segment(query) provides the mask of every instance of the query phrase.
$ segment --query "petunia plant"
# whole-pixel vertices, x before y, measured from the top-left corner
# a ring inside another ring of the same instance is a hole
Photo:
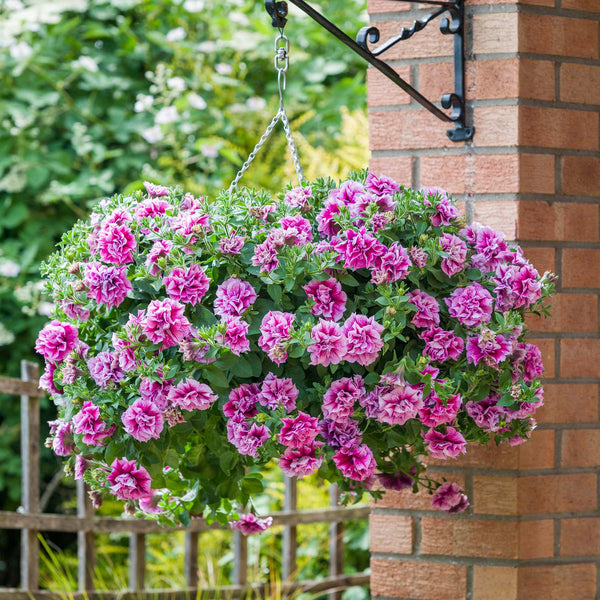
[[[553,275],[540,276],[517,246],[508,245],[501,233],[477,224],[467,225],[446,193],[439,188],[409,189],[386,177],[362,171],[338,185],[328,178],[309,186],[288,188],[277,197],[256,190],[233,191],[211,200],[146,182],[144,191],[101,201],[89,219],[76,224],[44,267],[48,290],[56,302],[54,319],[40,332],[36,347],[47,363],[42,383],[55,400],[60,417],[52,422],[50,443],[58,455],[67,457],[72,471],[90,485],[96,504],[108,493],[127,502],[125,508],[167,522],[187,523],[192,515],[228,523],[246,533],[262,530],[271,522],[252,513],[240,516],[238,506],[251,507],[252,496],[263,491],[261,467],[274,460],[286,476],[301,477],[317,471],[324,480],[338,483],[347,501],[358,500],[366,491],[378,498],[387,489],[428,488],[434,507],[454,513],[468,507],[467,497],[456,483],[434,481],[426,471],[427,457],[451,459],[466,452],[468,442],[520,444],[536,425],[532,416],[542,402],[540,349],[524,341],[526,312],[545,313]]]

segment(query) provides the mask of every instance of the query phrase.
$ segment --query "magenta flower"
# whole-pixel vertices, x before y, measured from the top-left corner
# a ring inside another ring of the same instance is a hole
[[[78,320],[82,322],[88,322],[90,315],[90,311],[85,308],[80,304],[69,302],[64,302],[64,301],[60,303],[60,307],[68,318],[75,320]]]
[[[77,480],[83,479],[83,476],[88,466],[88,462],[84,457],[80,455],[75,455],[74,474],[74,479]]]
[[[376,260],[375,268],[372,272],[372,281],[377,284],[390,283],[407,278],[412,263],[405,248],[397,242],[393,242],[384,254]]]
[[[206,410],[219,398],[209,386],[190,378],[188,378],[171,387],[168,397],[169,402],[173,405],[187,411],[200,410]]]
[[[359,481],[364,481],[370,478],[374,473],[376,465],[373,454],[369,447],[365,444],[355,445],[357,444],[347,444],[338,450],[333,456],[333,461],[344,477]]]
[[[368,317],[364,315],[353,313],[345,322],[343,328],[343,332],[346,339],[347,349],[345,360],[349,362],[357,362],[363,366],[367,366],[375,361],[384,343],[381,337],[384,327],[375,321],[374,317]]]
[[[164,420],[160,411],[154,403],[140,398],[134,401],[121,416],[125,431],[138,441],[145,442],[151,439],[159,439],[164,425]]]
[[[292,411],[296,408],[296,401],[300,392],[291,379],[287,378],[278,378],[272,373],[268,373],[262,383],[258,397],[258,402],[269,409],[274,410],[282,405],[288,413]]]
[[[261,268],[261,272],[265,273],[269,273],[276,269],[279,264],[277,251],[277,247],[273,243],[272,239],[270,237],[262,243],[255,246],[254,253],[251,261],[254,266],[258,266]]]
[[[335,450],[339,449],[347,444],[358,445],[362,442],[362,435],[357,422],[350,418],[344,421],[336,421],[329,419],[322,420],[319,424],[320,433],[326,441],[328,446]]]
[[[163,280],[167,293],[171,299],[184,303],[188,303],[193,306],[200,303],[210,286],[210,280],[202,268],[197,263],[192,263],[188,269],[176,268],[166,277]]]
[[[459,485],[454,482],[445,482],[438,487],[432,498],[432,504],[433,508],[450,513],[456,513],[464,511],[469,505],[468,499]]]
[[[471,401],[467,402],[465,406],[466,412],[475,422],[477,426],[488,432],[495,432],[499,430],[501,425],[501,421],[506,415],[506,411],[503,407],[497,406],[497,402],[501,397],[497,394],[493,394],[483,400],[477,402]]]
[[[496,366],[501,362],[505,360],[512,351],[512,346],[511,342],[501,335],[496,335],[493,331],[484,328],[478,336],[474,337],[469,337],[467,340],[466,349],[467,361],[475,365],[479,364],[482,360],[488,366]]]
[[[409,251],[410,256],[414,264],[419,268],[424,268],[426,265],[428,260],[428,256],[427,252],[418,246],[413,246]]]
[[[54,375],[57,368],[55,363],[46,360],[45,364],[45,368],[44,372],[40,378],[38,383],[39,388],[44,390],[48,392],[53,396],[60,396],[63,392],[57,388],[54,381]]]
[[[92,446],[101,446],[105,438],[111,436],[116,428],[114,425],[108,428],[106,423],[100,418],[100,414],[98,406],[94,405],[92,401],[85,401],[80,411],[73,416],[74,432],[83,436],[82,440],[84,444]]]
[[[306,209],[309,205],[310,201],[312,198],[312,189],[310,186],[304,187],[299,186],[287,191],[284,198],[287,205],[293,208],[298,208],[302,210]]]
[[[336,244],[335,249],[340,252],[344,259],[344,268],[355,270],[362,268],[372,268],[376,267],[378,260],[387,252],[387,248],[376,238],[362,227],[358,232],[352,229],[346,230],[341,241]]]
[[[169,195],[169,188],[164,186],[152,183],[148,181],[144,181],[143,184],[148,194],[151,196],[159,197]]]
[[[104,262],[118,264],[124,264],[133,262],[133,254],[136,250],[136,241],[134,236],[128,226],[114,223],[102,226],[97,239],[97,248],[101,258]]]
[[[322,411],[325,418],[338,422],[343,422],[349,419],[353,412],[355,403],[360,401],[365,394],[364,379],[359,375],[342,378],[333,382],[323,397]]]
[[[95,301],[99,304],[105,304],[109,307],[119,306],[123,302],[126,297],[128,292],[132,289],[132,285],[127,276],[127,271],[126,267],[120,267],[106,266],[99,262],[92,262],[85,265],[85,274],[83,282],[87,289],[87,296]]]
[[[214,311],[216,315],[222,316],[242,316],[245,311],[253,305],[258,296],[250,283],[236,277],[232,277],[227,280],[218,286],[216,293],[216,298],[214,304]]]
[[[298,215],[281,218],[279,223],[284,233],[286,242],[289,245],[294,245],[301,246],[313,240],[313,236],[310,221]]]
[[[432,216],[431,221],[433,226],[449,225],[452,221],[460,216],[459,212],[449,199],[446,191],[438,187],[426,187],[419,190],[423,193],[425,204],[430,207],[433,202],[437,212]]]
[[[166,262],[166,258],[170,253],[173,246],[172,242],[165,240],[158,240],[154,242],[152,247],[146,258],[145,265],[148,268],[151,275],[156,276],[161,272],[161,268],[159,265],[159,261]]]
[[[462,239],[455,235],[447,233],[444,233],[440,238],[441,249],[449,255],[442,259],[441,266],[443,272],[450,277],[462,271],[465,265],[467,253],[467,245]]]
[[[221,238],[219,245],[219,251],[224,254],[236,255],[240,254],[245,242],[245,238],[239,235],[235,235],[235,231],[233,230],[229,237]]]
[[[36,351],[42,355],[47,362],[54,363],[63,361],[73,350],[79,340],[77,327],[68,323],[64,323],[57,320],[53,320],[42,329],[38,335],[35,345]]]
[[[257,343],[261,349],[266,352],[270,359],[277,364],[283,363],[287,358],[286,343],[290,338],[291,334],[292,324],[295,318],[295,314],[276,311],[269,311],[263,318],[260,328],[261,335]]]
[[[505,262],[509,261],[512,254],[508,249],[503,234],[488,227],[483,227],[479,225],[472,225],[470,231],[468,227],[467,235],[471,235],[476,252],[472,257],[472,265],[484,272],[494,271]]]
[[[279,462],[280,468],[284,475],[291,477],[296,477],[301,478],[306,475],[310,475],[320,467],[323,461],[323,456],[316,457],[315,448],[314,444],[307,444],[296,448],[288,447],[280,457]]]
[[[95,357],[91,357],[87,359],[87,365],[91,376],[95,383],[105,390],[109,382],[119,383],[124,377],[124,373],[120,366],[119,361],[118,354],[109,352],[101,352]]]
[[[464,348],[464,340],[460,337],[455,335],[450,331],[446,331],[438,327],[430,327],[420,333],[420,337],[426,341],[424,355],[428,356],[431,360],[438,362],[444,362],[449,359],[458,360]]]
[[[409,302],[417,307],[417,310],[411,321],[416,327],[425,328],[439,325],[439,306],[438,302],[434,297],[419,289],[417,289],[409,293]]]
[[[489,291],[478,283],[474,283],[466,287],[456,289],[445,301],[448,307],[450,316],[457,319],[460,323],[469,328],[477,327],[490,321],[493,310],[493,299]]]
[[[256,406],[259,400],[260,389],[257,384],[242,384],[236,388],[230,390],[228,402],[223,405],[223,414],[228,417],[234,417],[241,414],[245,418],[254,416],[258,412]]]
[[[115,459],[110,466],[111,472],[107,478],[110,485],[111,492],[119,498],[123,500],[138,500],[144,497],[151,495],[151,479],[148,473],[144,467],[136,468],[136,463],[132,460],[130,461],[123,457],[122,459]]]
[[[317,229],[320,235],[324,237],[332,237],[336,235],[340,232],[340,227],[335,222],[336,215],[340,214],[340,204],[335,200],[329,199],[325,201],[324,206],[320,213],[316,217],[318,225]]]
[[[168,397],[170,390],[172,387],[172,380],[166,381],[153,381],[147,378],[143,378],[140,384],[139,391],[142,399],[146,401],[151,402],[156,406],[158,410],[163,411],[167,409],[168,405]]]
[[[240,357],[241,354],[250,350],[250,343],[247,337],[249,325],[246,321],[234,316],[225,316],[222,320],[225,324],[226,329],[224,335],[217,333],[217,340],[229,348],[233,354]]]
[[[318,324],[311,331],[311,338],[315,341],[306,348],[311,356],[310,364],[328,366],[331,364],[338,364],[344,359],[347,349],[346,340],[341,327],[333,321],[328,321],[320,319]]]
[[[314,305],[311,308],[312,314],[316,316],[320,315],[329,320],[337,321],[342,318],[346,307],[347,295],[342,289],[340,282],[333,278],[322,281],[312,280],[303,288],[310,300],[314,301]]]
[[[155,300],[151,301],[146,312],[146,316],[143,325],[143,332],[152,343],[161,345],[161,350],[178,344],[185,339],[191,330],[191,325],[184,313],[184,306],[178,302],[170,298],[162,300]]]
[[[433,390],[426,399],[423,406],[419,411],[419,420],[427,427],[435,427],[453,422],[457,415],[462,405],[462,399],[460,395],[456,394],[451,396],[445,400],[440,399]]]
[[[419,410],[423,407],[423,401],[422,392],[419,387],[403,382],[399,384],[392,386],[391,390],[384,393],[379,396],[379,412],[377,417],[379,421],[395,425],[403,425],[410,419],[416,418]]]
[[[50,432],[53,436],[52,441],[52,449],[57,456],[68,456],[73,450],[73,427],[71,422],[59,421],[49,422],[50,426]]]
[[[402,186],[394,180],[384,175],[376,176],[373,172],[369,172],[365,185],[366,190],[373,192],[378,197],[392,197],[396,192],[400,191]],[[394,210],[392,208],[387,210]]]
[[[242,514],[237,521],[230,521],[229,524],[231,529],[237,529],[245,536],[256,533],[261,533],[267,529],[272,525],[273,519],[272,517],[258,518],[253,514]]]
[[[138,204],[134,211],[134,216],[138,221],[145,217],[153,218],[157,216],[165,215],[167,211],[174,207],[166,201],[157,197],[144,200]]]
[[[377,474],[377,478],[383,487],[390,490],[401,491],[412,487],[414,483],[414,479],[409,475],[400,471],[392,473],[381,473]]]
[[[240,425],[233,430],[233,436],[231,441],[235,446],[240,454],[250,456],[257,459],[259,455],[259,450],[270,437],[271,433],[267,426],[263,424],[259,425],[254,422],[249,428],[246,423]]]
[[[281,421],[283,425],[279,434],[278,439],[279,443],[292,448],[299,448],[305,445],[311,445],[314,441],[319,432],[319,423],[318,418],[309,415],[299,410],[298,416],[291,418],[282,418]]]
[[[544,368],[542,358],[542,354],[539,348],[533,344],[525,344],[525,354],[523,362],[524,371],[523,374],[523,378],[526,382],[530,382],[538,378],[543,374]]]
[[[460,454],[466,453],[466,441],[462,434],[453,427],[447,425],[445,433],[432,429],[426,432],[423,436],[425,442],[428,446],[429,452],[432,457],[439,459],[455,458]]]

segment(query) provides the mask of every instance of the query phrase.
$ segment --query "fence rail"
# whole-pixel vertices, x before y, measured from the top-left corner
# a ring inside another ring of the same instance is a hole
[[[247,583],[247,539],[237,531],[233,531],[233,551],[234,557],[233,584],[214,588],[198,588],[198,567],[200,534],[214,528],[201,520],[193,520],[187,528],[176,527],[172,530],[185,531],[184,571],[187,588],[174,590],[150,590],[146,588],[146,534],[166,532],[157,522],[130,518],[95,517],[84,482],[77,481],[77,515],[43,513],[40,508],[40,470],[39,465],[40,419],[39,400],[44,395],[38,388],[39,373],[37,365],[23,361],[21,367],[21,379],[0,376],[0,393],[21,395],[22,504],[18,512],[0,511],[0,529],[21,530],[21,589],[0,588],[0,600],[47,600],[65,596],[39,588],[39,531],[77,532],[78,564],[78,593],[68,594],[74,600],[147,599],[191,600],[201,593],[203,598],[237,596],[250,593],[265,599],[275,585]],[[285,596],[295,591],[328,592],[331,600],[339,600],[343,589],[357,585],[369,585],[369,576],[367,572],[350,575],[343,574],[343,522],[364,519],[370,514],[368,504],[344,509],[338,506],[337,486],[330,486],[330,507],[325,509],[297,510],[297,496],[296,479],[285,478],[284,511],[273,514],[273,526],[283,526],[282,553],[282,581],[276,585],[278,594]],[[129,590],[94,592],[92,575],[95,563],[95,533],[129,533]],[[296,581],[292,579],[296,571],[297,526],[315,523],[329,523],[329,576],[316,581]]]

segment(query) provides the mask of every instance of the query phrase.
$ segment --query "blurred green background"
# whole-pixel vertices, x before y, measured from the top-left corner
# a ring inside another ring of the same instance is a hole
[[[35,359],[32,346],[52,307],[41,295],[38,266],[74,221],[85,216],[97,200],[114,193],[139,188],[144,179],[167,185],[178,184],[195,194],[212,196],[230,183],[278,108],[277,86],[273,63],[274,30],[261,0],[0,0],[0,375],[18,376],[20,359]],[[307,178],[329,175],[336,179],[368,164],[364,62],[301,12],[291,6],[287,30],[291,48],[286,104]],[[20,499],[19,399],[0,397],[0,509],[16,510]],[[280,126],[241,182],[245,185],[276,191],[295,176]],[[46,450],[42,457],[42,490],[48,491],[46,510],[73,511],[72,492],[60,479],[60,462]],[[332,0],[315,6],[351,36],[367,21],[364,0]],[[18,544],[18,532],[0,532],[0,586],[16,585],[18,555],[6,550]],[[350,538],[357,569],[368,565],[368,544],[362,527]],[[310,554],[320,554],[326,531],[316,536]],[[72,538],[57,535],[51,543],[66,547]],[[54,418],[54,410],[46,400],[42,420]]]

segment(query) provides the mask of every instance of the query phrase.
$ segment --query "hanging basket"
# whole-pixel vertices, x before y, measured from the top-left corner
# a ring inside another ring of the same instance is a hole
[[[76,224],[44,267],[48,290],[56,302],[55,319],[41,331],[36,346],[47,362],[42,384],[52,394],[59,411],[49,442],[58,455],[67,457],[71,471],[90,485],[97,503],[107,493],[127,502],[127,509],[166,522],[189,522],[190,515],[232,523],[246,532],[262,530],[269,522],[236,511],[263,490],[261,467],[275,460],[285,475],[301,477],[317,471],[324,480],[338,483],[347,500],[358,500],[366,491],[378,498],[386,488],[427,487],[433,494],[433,505],[453,513],[468,506],[459,486],[430,480],[425,467],[427,456],[450,460],[466,452],[468,442],[517,444],[526,440],[535,423],[531,416],[542,403],[540,349],[523,341],[525,312],[544,312],[553,278],[539,275],[517,247],[509,247],[500,233],[478,225],[466,225],[446,193],[436,187],[417,191],[363,171],[338,185],[326,178],[305,187],[289,188],[277,196],[251,190],[225,192],[215,201],[147,183],[145,192],[103,200],[88,219]]]

